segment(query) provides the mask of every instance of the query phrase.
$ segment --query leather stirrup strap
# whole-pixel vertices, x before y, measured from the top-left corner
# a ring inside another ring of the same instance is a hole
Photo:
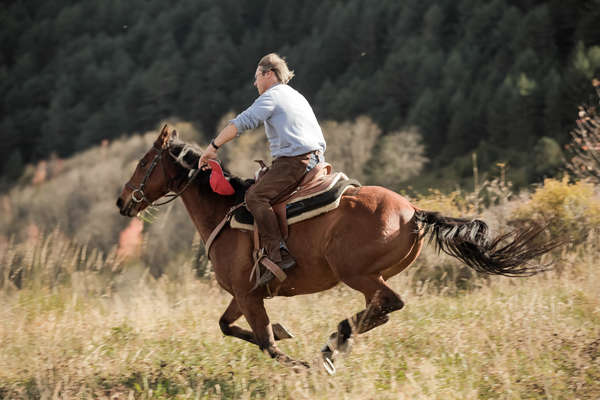
[[[287,278],[287,274],[276,264],[267,257],[261,249],[258,254],[251,271],[249,281],[252,282],[254,276],[256,282],[252,290],[256,289],[258,287],[258,283],[261,277],[259,264],[262,264],[266,268],[271,271],[276,278],[281,282],[282,282]]]
[[[260,261],[260,263],[270,270],[280,282],[282,282],[287,278],[287,274],[275,263],[267,257],[265,255]]]
[[[254,243],[254,247],[255,255],[254,253],[255,259],[258,255],[258,252],[260,248],[260,241],[257,223],[255,221],[254,224],[253,237]]]
[[[260,271],[257,270],[258,264],[262,264],[266,268],[272,272],[275,277],[280,281],[287,279],[287,274],[275,263],[267,257],[263,250],[260,249],[260,240],[258,227],[255,221],[253,234],[254,240],[254,255],[255,263],[250,275],[252,280],[252,276],[256,274],[257,276],[257,281],[260,276]]]

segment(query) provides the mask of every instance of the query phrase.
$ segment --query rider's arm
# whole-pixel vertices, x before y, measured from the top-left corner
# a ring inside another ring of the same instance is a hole
[[[233,123],[229,123],[226,127],[222,129],[220,133],[210,143],[203,152],[201,157],[198,163],[199,168],[201,168],[206,164],[208,159],[217,159],[217,148],[213,145],[215,145],[219,148],[224,144],[230,141],[236,137],[237,133],[237,128]]]
[[[275,107],[275,103],[273,97],[268,91],[259,96],[250,107],[240,114],[234,119],[213,139],[213,143],[218,147],[234,139],[240,133],[249,129],[253,129],[257,127],[271,116]],[[217,149],[210,143],[203,153],[199,161],[199,168],[206,164],[208,159],[217,159]]]
[[[232,123],[228,123],[212,141],[219,147],[228,142],[232,140],[237,136],[238,130],[236,126]]]
[[[229,122],[236,126],[238,133],[241,133],[247,130],[256,128],[262,123],[271,117],[275,108],[275,99],[272,90],[268,90],[256,99],[252,105]]]

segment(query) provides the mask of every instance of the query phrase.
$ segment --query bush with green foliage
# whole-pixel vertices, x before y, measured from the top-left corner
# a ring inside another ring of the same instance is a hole
[[[566,175],[562,180],[552,179],[545,179],[543,185],[538,187],[527,202],[514,211],[513,217],[514,221],[533,220],[548,227],[549,232],[553,238],[567,239],[575,244],[583,242],[591,235],[597,235],[600,231],[600,195],[594,186],[584,181],[578,181],[574,183],[569,183],[569,179]]]

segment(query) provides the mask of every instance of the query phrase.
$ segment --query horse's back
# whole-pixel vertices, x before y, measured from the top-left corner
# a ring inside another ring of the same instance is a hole
[[[417,208],[407,199],[403,196],[393,191],[383,187],[377,186],[364,186],[348,191],[342,198],[340,205],[340,211],[347,211],[358,212],[369,221],[377,220],[381,223],[386,225],[390,229],[400,229],[404,226],[412,223],[415,212]]]

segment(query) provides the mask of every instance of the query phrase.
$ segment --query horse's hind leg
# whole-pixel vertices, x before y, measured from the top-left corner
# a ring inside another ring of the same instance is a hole
[[[251,331],[241,328],[232,324],[243,314],[235,298],[233,298],[226,310],[219,320],[219,325],[223,333],[228,336],[233,336],[257,345],[254,335]],[[287,330],[287,329],[280,324],[274,324],[273,326],[274,340],[280,340],[294,337]]]
[[[404,305],[399,295],[392,290],[385,282],[381,276],[377,277],[369,276],[362,276],[349,279],[343,279],[344,283],[356,290],[360,291],[364,294],[367,307],[349,319],[345,319],[339,323],[337,331],[332,334],[329,341],[322,350],[323,356],[327,363],[332,364],[334,351],[340,351],[344,352],[349,350],[349,344],[348,340],[354,333],[359,334],[364,333],[387,322],[389,319],[388,313],[401,309]],[[328,368],[333,368],[332,365]]]
[[[388,321],[388,313],[401,309],[404,305],[399,295],[390,288],[381,276],[375,277],[364,276],[361,277],[343,280],[346,284],[354,289],[362,292],[364,296],[367,308],[354,315],[350,320],[346,319],[340,322],[338,326],[338,332],[343,333],[338,339],[338,343],[342,343],[353,333],[362,334]]]

